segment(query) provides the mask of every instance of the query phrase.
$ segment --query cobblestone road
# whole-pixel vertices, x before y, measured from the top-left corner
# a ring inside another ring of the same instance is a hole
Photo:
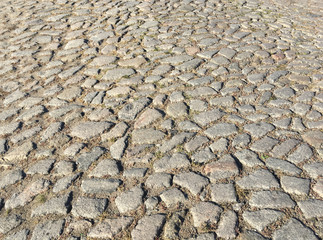
[[[54,0],[1,0],[0,8],[0,238],[5,240],[88,239],[132,239],[136,240],[167,239],[313,240],[323,238],[323,69],[323,3],[319,1],[197,0]]]

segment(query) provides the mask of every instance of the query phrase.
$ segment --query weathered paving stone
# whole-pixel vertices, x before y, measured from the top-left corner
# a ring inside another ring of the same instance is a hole
[[[291,175],[296,175],[301,173],[302,171],[301,169],[297,167],[293,164],[287,161],[279,159],[273,158],[269,158],[267,159],[266,160],[266,166],[277,171],[277,170]]]
[[[25,177],[25,173],[21,170],[19,169],[15,169],[17,170],[6,171],[1,174],[0,181],[0,189],[4,188],[8,186],[16,183],[23,179]]]
[[[309,131],[305,133],[302,136],[304,140],[305,141],[312,146],[318,148],[322,147],[323,141],[323,133],[320,131]]]
[[[283,192],[275,191],[260,191],[258,192],[254,192],[251,197],[249,203],[251,207],[266,208],[278,209],[283,208],[291,208],[295,206],[295,202],[291,199],[289,195]]]
[[[141,187],[138,186],[133,188],[128,191],[122,193],[115,199],[115,203],[118,209],[121,214],[137,209],[143,202],[143,198],[144,192]]]
[[[0,134],[1,136],[11,134],[16,131],[16,130],[22,126],[22,122],[13,122],[15,123],[6,124],[2,124],[0,127]]]
[[[209,141],[207,137],[203,136],[197,136],[195,137],[190,141],[185,144],[184,147],[186,151],[191,152],[196,150],[201,146]]]
[[[112,157],[113,158],[119,160],[121,159],[127,146],[127,136],[124,137],[119,139],[114,143],[110,146],[110,153]]]
[[[20,216],[14,214],[4,217],[0,217],[0,233],[5,234],[15,228],[19,226],[22,222],[22,220]]]
[[[313,191],[319,195],[321,198],[323,195],[323,179],[318,179],[318,180],[314,186],[313,189]]]
[[[243,148],[247,146],[250,142],[250,136],[248,134],[244,133],[242,134],[238,134],[240,135],[235,136],[232,142],[232,146],[238,148]]]
[[[226,211],[221,214],[221,217],[218,228],[216,231],[217,236],[222,238],[225,239],[233,239],[236,237],[236,233],[235,228],[238,220],[237,215],[234,211]]]
[[[35,228],[33,231],[31,239],[34,240],[48,240],[58,238],[62,232],[64,227],[65,220],[61,220],[51,221],[51,220],[44,223],[39,223]]]
[[[52,137],[58,132],[62,130],[64,125],[63,122],[54,122],[56,123],[51,123],[48,127],[42,134],[41,138],[41,142],[45,141]]]
[[[115,68],[117,69],[108,70],[102,78],[102,79],[107,81],[111,80],[112,81],[121,79],[123,77],[127,77],[132,75],[136,73],[135,72],[133,69],[129,68]]]
[[[147,178],[145,184],[148,188],[157,189],[161,189],[170,187],[172,183],[172,177],[170,174],[166,173],[155,173],[151,175]]]
[[[26,93],[19,91],[21,90],[17,90],[15,91],[10,94],[3,100],[3,104],[6,106],[7,106],[16,101],[26,96]]]
[[[78,143],[74,143],[65,149],[63,153],[66,156],[74,156],[82,150],[85,146],[85,144],[84,143],[80,143],[76,142]]]
[[[106,219],[103,221],[99,223],[89,231],[88,236],[89,237],[94,238],[107,239],[111,238],[111,239],[120,232],[126,229],[131,225],[133,221],[133,217],[119,217],[121,218],[113,219]]]
[[[301,178],[286,176],[282,176],[281,179],[281,185],[284,190],[288,193],[290,194],[303,195],[305,196],[308,195],[310,188],[310,180]]]
[[[116,190],[119,186],[121,183],[121,181],[117,179],[86,179],[82,181],[81,188],[83,192],[88,193],[110,193],[116,191]]]
[[[193,172],[189,172],[185,173],[181,173],[177,175],[174,176],[173,181],[176,184],[182,187],[186,188],[194,195],[196,195],[200,193],[205,186],[209,183],[208,179],[204,177]]]
[[[34,143],[29,141],[27,141],[19,146],[12,148],[11,149],[3,158],[9,162],[17,162],[26,159],[27,157],[30,153],[35,147]]]
[[[52,198],[36,208],[32,210],[31,217],[36,217],[34,216],[53,214],[64,215],[68,213],[70,209],[70,203],[72,196],[72,194],[70,193],[65,195]]]
[[[59,179],[54,185],[53,188],[53,192],[56,193],[67,189],[72,185],[73,181],[74,181],[81,175],[77,173],[77,174],[68,175],[64,177]]]
[[[45,192],[48,188],[50,184],[51,183],[47,180],[43,179],[38,179],[30,184],[20,193],[16,193],[14,194],[6,201],[5,206],[6,209],[12,209],[21,206],[23,206],[30,202],[34,199],[34,197],[41,193]]]
[[[111,128],[112,127],[112,123],[108,122],[84,122],[72,127],[71,132],[71,136],[74,136],[82,139],[87,140],[96,136]]]
[[[245,149],[235,153],[235,155],[242,164],[243,165],[250,167],[259,166],[259,165],[263,165],[263,162],[259,159],[257,154],[249,150]]]
[[[97,160],[104,154],[105,150],[104,148],[98,147],[94,147],[91,152],[81,154],[79,158],[76,161],[77,166],[78,164],[78,169],[81,170],[87,170],[91,164]]]
[[[196,115],[194,115],[193,120],[198,124],[201,126],[205,126],[221,118],[224,114],[224,113],[217,109],[213,109],[215,110],[205,111],[207,112],[202,112]]]
[[[134,130],[132,133],[132,142],[135,144],[150,144],[155,143],[161,140],[165,137],[165,134],[162,132],[158,130],[155,130],[151,128],[147,129],[142,129]]]
[[[46,175],[44,174],[49,174],[50,170],[52,169],[54,164],[56,160],[54,159],[47,159],[39,161],[33,165],[28,169],[26,173],[29,174],[41,174]]]
[[[276,146],[272,149],[271,154],[272,156],[277,158],[282,157],[285,155],[295,147],[299,142],[298,140],[294,139],[289,139]]]
[[[188,115],[188,108],[186,104],[182,102],[174,102],[176,103],[172,103],[168,104],[168,105],[166,109],[166,113],[171,116],[171,117],[176,118],[184,117]]]
[[[184,204],[187,200],[187,199],[183,192],[180,190],[176,188],[171,188],[173,189],[169,189],[161,193],[160,197],[162,201],[166,204],[167,207],[173,207],[178,204]]]
[[[145,216],[139,220],[139,221],[135,228],[131,231],[131,236],[133,240],[139,240],[143,239],[152,240],[156,238],[159,235],[160,231],[164,225],[165,221],[165,216],[161,214],[154,214],[156,215],[151,215]]]
[[[323,216],[323,200],[311,199],[309,200],[308,200],[297,202],[297,204],[303,213],[306,219],[307,218],[315,218],[315,217],[319,218]]]
[[[211,198],[213,202],[221,204],[224,203],[232,203],[236,202],[237,198],[235,189],[233,184],[231,183],[226,184],[222,184],[218,183],[220,184],[212,184],[210,188],[211,192]]]
[[[144,111],[136,121],[134,125],[134,128],[142,128],[149,125],[150,124],[154,122],[163,117],[163,114],[159,111],[155,109],[148,109]]]
[[[72,87],[64,89],[62,93],[61,93],[56,97],[62,100],[65,100],[70,101],[80,96],[82,92],[82,89],[79,87]]]
[[[315,178],[322,177],[323,175],[323,163],[319,162],[315,162],[317,163],[309,163],[304,165],[303,168],[310,176],[310,177]]]
[[[170,139],[171,140],[166,141],[165,140],[161,146],[160,146],[159,150],[163,153],[164,153],[171,150],[177,146],[178,145],[182,144],[187,140],[194,136],[194,133],[182,132],[184,133],[181,133],[177,134]]]
[[[245,189],[250,189],[254,190],[259,189],[266,189],[277,188],[280,186],[274,175],[267,170],[262,169],[254,172],[244,177],[237,181],[236,182],[236,183],[240,188]]]
[[[297,233],[297,239],[304,240],[317,240],[318,238],[316,237],[311,229],[305,226],[299,221],[293,218],[292,218],[284,225],[273,233],[273,240],[290,240],[295,239],[295,233]]]
[[[297,164],[309,159],[310,158],[312,157],[313,153],[310,147],[306,144],[301,144],[303,145],[298,146],[296,150],[288,156],[287,160],[295,164]]]
[[[248,124],[244,126],[244,130],[250,133],[252,137],[258,138],[262,137],[271,131],[275,129],[276,128],[272,125],[268,123],[260,122],[262,123],[256,123]]]
[[[272,223],[273,223],[284,216],[285,215],[281,212],[276,210],[264,209],[262,210],[255,211],[253,212],[249,211],[245,211],[242,215],[244,220],[245,221],[254,228],[260,232],[267,226]]]
[[[102,214],[103,212],[106,208],[108,204],[108,200],[106,199],[93,198],[83,197],[78,197],[78,198],[73,205],[72,210],[72,214],[75,216],[89,218],[95,218]]]
[[[217,137],[224,137],[229,136],[233,134],[237,133],[237,128],[234,124],[224,123],[218,123],[220,124],[215,124],[215,125],[209,128],[205,131],[205,134],[209,137],[213,139]]]
[[[264,153],[265,152],[269,152],[279,141],[275,139],[265,136],[265,137],[261,139],[254,142],[250,147],[251,150],[256,152],[260,152]]]
[[[26,229],[24,229],[22,230],[17,232],[11,235],[6,237],[5,240],[27,240],[28,234],[29,236],[30,231]]]
[[[103,160],[99,162],[97,166],[88,174],[89,175],[87,176],[100,178],[108,176],[114,176],[118,175],[120,171],[117,163],[115,160],[107,159],[103,159]]]
[[[176,238],[179,234],[179,231],[182,224],[184,220],[185,215],[185,211],[179,211],[181,212],[176,212],[172,214],[171,218],[167,221],[164,227],[164,232],[163,237],[167,239],[172,239]]]
[[[118,113],[118,117],[123,120],[134,120],[139,113],[147,106],[151,103],[151,100],[147,98],[142,98],[140,99],[135,101],[124,106]]]
[[[109,131],[109,132],[101,134],[101,137],[102,141],[110,140],[116,138],[124,136],[124,135],[129,127],[125,122],[121,122],[117,124]]]
[[[192,158],[194,162],[203,163],[207,162],[215,158],[216,156],[216,155],[212,153],[208,147],[206,148],[201,150],[195,153],[192,157]]]
[[[215,204],[210,202],[200,202],[190,209],[190,213],[192,214],[193,219],[193,223],[196,228],[203,227],[201,226],[211,224],[215,224],[219,221],[220,215],[223,211],[222,208]]]
[[[170,171],[174,169],[178,169],[183,168],[190,166],[190,161],[185,154],[179,153],[175,153],[171,156],[172,157],[166,156],[159,160],[155,161],[153,167],[156,172],[165,172]]]
[[[204,169],[203,169],[205,174],[209,177],[211,181],[214,181],[218,179],[223,179],[231,177],[235,175],[239,174],[239,169],[237,164],[233,157],[230,155],[225,155],[218,160],[219,161],[209,163],[205,165]]]

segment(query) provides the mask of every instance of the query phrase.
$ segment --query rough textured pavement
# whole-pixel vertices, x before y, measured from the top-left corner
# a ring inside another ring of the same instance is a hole
[[[322,1],[200,0],[140,0],[136,1],[118,0],[1,0],[0,5],[0,232],[0,238],[7,240],[66,239],[179,239],[308,240],[323,239],[323,71],[323,14]]]

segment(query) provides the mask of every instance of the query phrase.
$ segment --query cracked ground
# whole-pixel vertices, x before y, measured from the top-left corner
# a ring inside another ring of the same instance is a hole
[[[323,239],[323,64],[323,3],[317,0],[297,1],[260,0],[54,0],[1,0],[0,8],[0,240],[92,239],[131,239],[136,240],[169,239],[310,240]]]

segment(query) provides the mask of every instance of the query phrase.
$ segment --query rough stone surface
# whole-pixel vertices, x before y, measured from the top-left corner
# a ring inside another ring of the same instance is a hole
[[[165,216],[160,214],[158,214],[154,215],[146,216],[139,220],[139,221],[135,228],[133,229],[131,233],[132,239],[136,240],[145,239],[150,239],[152,240],[159,235],[159,232],[163,226],[165,221]]]

